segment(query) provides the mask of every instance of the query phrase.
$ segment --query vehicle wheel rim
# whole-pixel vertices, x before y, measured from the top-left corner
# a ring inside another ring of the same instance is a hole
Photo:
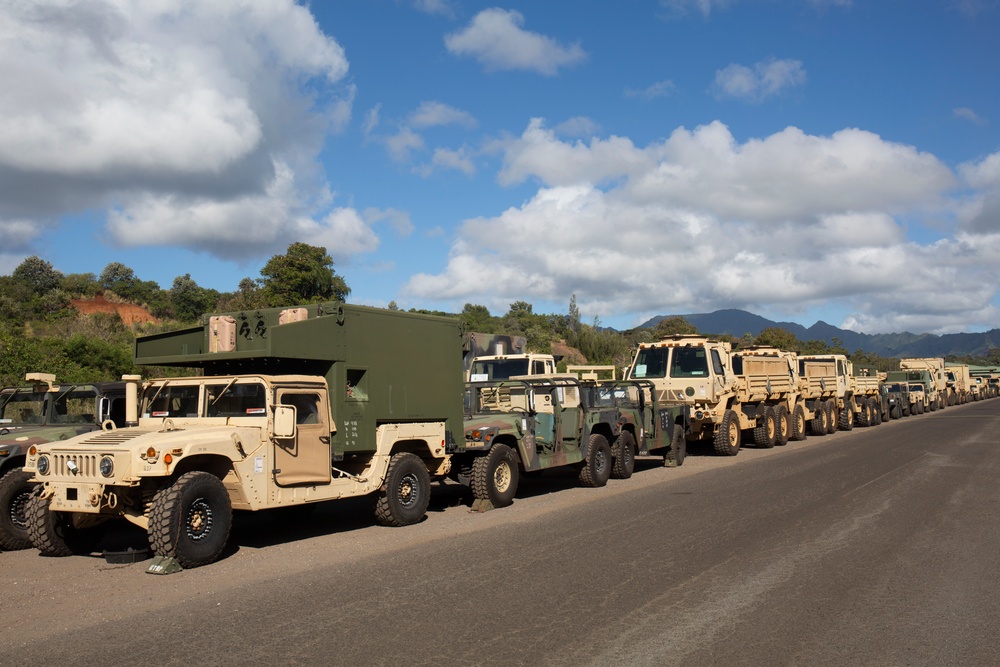
[[[397,490],[397,498],[402,506],[407,507],[415,505],[418,493],[418,483],[414,474],[407,474],[401,480]]]
[[[602,449],[598,449],[593,453],[594,459],[594,466],[596,471],[600,473],[605,469],[606,463],[605,453]]]
[[[203,498],[197,498],[190,506],[187,514],[186,527],[187,536],[192,540],[197,542],[203,540],[211,533],[214,520],[214,512],[209,502]]]
[[[769,440],[775,438],[776,431],[776,427],[774,419],[767,419],[767,435]]]
[[[511,471],[507,461],[501,461],[494,472],[493,479],[496,490],[500,493],[504,493],[509,489],[511,481]]]
[[[732,424],[729,430],[729,443],[730,447],[735,447],[737,442],[738,434],[738,429],[736,425]]]
[[[27,522],[26,507],[31,495],[31,491],[25,491],[18,494],[14,497],[10,507],[10,518],[13,525],[18,529],[27,530]]]

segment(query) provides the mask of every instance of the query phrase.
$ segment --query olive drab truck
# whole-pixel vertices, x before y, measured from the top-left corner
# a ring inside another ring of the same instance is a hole
[[[899,384],[901,396],[905,394],[908,404],[901,405],[901,411],[904,416],[921,414],[930,409],[930,402],[931,388],[934,382],[931,373],[926,369],[918,370],[887,371],[885,382],[892,385]]]
[[[432,478],[444,478],[462,434],[462,339],[458,320],[326,302],[297,308],[234,312],[205,318],[200,326],[137,338],[135,349],[136,364],[195,368],[204,374],[142,381],[138,376],[126,376],[126,427],[30,448],[25,468],[42,489],[28,504],[28,524],[31,541],[45,555],[62,556],[93,547],[94,531],[104,521],[124,519],[146,530],[156,558],[149,569],[199,566],[216,561],[227,542],[234,510],[257,510],[302,505],[351,496],[372,495],[377,522],[394,526],[413,524],[425,516]]]
[[[910,415],[910,404],[909,387],[906,382],[891,382],[887,380],[882,385],[882,392],[885,398],[885,402],[888,407],[889,417],[892,419],[898,419]]]
[[[943,358],[902,358],[900,362],[900,370],[918,371],[923,370],[928,371],[930,378],[930,385],[925,387],[926,400],[927,408],[931,411],[945,408],[949,401],[949,392],[945,372],[945,363]]]
[[[64,440],[99,429],[124,425],[124,382],[86,383],[57,383],[54,375],[42,373],[28,373],[25,380],[31,385],[0,390],[0,549],[8,550],[23,549],[31,546],[27,530],[26,506],[35,485],[30,482],[31,474],[23,470],[28,450],[33,445]]]
[[[618,443],[623,422],[620,411],[613,401],[602,400],[582,385],[576,376],[568,374],[546,375],[524,375],[501,380],[470,381],[466,384],[464,449],[453,457],[456,479],[470,486],[474,496],[473,509],[479,511],[509,506],[515,498],[521,474],[565,466],[578,466],[580,484],[591,487],[603,487],[614,472],[623,477],[631,475],[634,458],[615,462],[611,443]]]
[[[741,445],[743,431],[751,432],[755,444],[762,447],[772,447],[779,442],[775,411],[778,406],[787,406],[789,399],[797,390],[787,359],[777,355],[745,356],[733,353],[730,343],[696,335],[675,335],[657,342],[641,343],[626,374],[626,380],[648,380],[655,388],[657,403],[662,406],[685,405],[690,408],[690,429],[688,437],[693,440],[710,439],[716,454],[732,456],[737,454]]]

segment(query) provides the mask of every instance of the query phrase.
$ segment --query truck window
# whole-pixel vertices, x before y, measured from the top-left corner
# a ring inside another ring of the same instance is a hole
[[[44,424],[44,393],[37,393],[21,390],[16,390],[0,399],[0,404],[4,404],[0,410],[0,424],[11,425],[34,424]]]
[[[96,391],[90,389],[68,392],[56,398],[53,423],[70,424],[94,423],[96,410]]]
[[[319,412],[321,403],[319,395],[312,393],[285,393],[282,398],[283,404],[288,405],[293,405],[296,409],[296,422],[298,425],[309,424],[316,424],[320,423]]]
[[[734,374],[741,375],[743,372],[743,360],[742,355],[734,355],[732,358],[732,366]],[[718,369],[718,364],[716,373],[721,375],[721,373]],[[718,355],[713,355],[713,363],[716,358],[714,357]]]
[[[672,361],[670,371],[670,377],[677,378],[708,377],[708,367],[706,350],[700,347],[694,348],[686,348],[676,348],[673,350]]]
[[[720,356],[718,350],[714,349],[713,348],[712,353],[713,368],[716,375],[720,376],[724,375],[724,370]]]
[[[368,401],[367,376],[367,372],[363,369],[347,369],[347,376],[346,397],[348,400],[361,401]]]
[[[666,376],[668,348],[664,347],[657,347],[655,348],[644,348],[639,350],[632,372],[631,377],[639,379],[648,378],[662,378]]]
[[[471,375],[475,381],[496,380],[505,380],[517,376],[528,375],[528,359],[498,359],[496,360],[489,360],[475,361],[472,366]]]
[[[199,385],[181,385],[173,386],[167,385],[156,395],[157,390],[161,386],[153,386],[146,390],[147,394],[144,398],[143,416],[156,418],[193,417],[198,417],[198,409]]]
[[[227,383],[206,385],[206,400],[207,406],[206,413],[208,417],[235,417],[258,416],[266,415],[266,393],[264,385],[257,383],[239,383],[231,385]]]

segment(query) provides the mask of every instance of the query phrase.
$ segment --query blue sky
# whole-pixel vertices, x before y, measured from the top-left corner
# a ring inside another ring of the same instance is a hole
[[[574,293],[584,317],[624,329],[656,315],[743,308],[774,319],[811,324],[818,319],[868,333],[974,331],[1000,327],[1000,61],[998,0],[652,0],[493,3],[452,0],[345,0],[299,4],[284,0],[174,2],[15,0],[0,7],[0,271],[9,274],[27,255],[40,255],[64,273],[94,272],[117,260],[165,288],[185,273],[201,285],[230,292],[295,240],[326,247],[359,303],[456,311],[473,302],[502,315],[513,300],[529,301],[537,312],[565,312]]]

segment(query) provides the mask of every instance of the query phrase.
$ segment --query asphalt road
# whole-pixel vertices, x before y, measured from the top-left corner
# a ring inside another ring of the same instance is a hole
[[[1000,400],[990,400],[767,450],[744,449],[735,459],[692,455],[681,469],[657,468],[655,459],[642,460],[634,478],[599,489],[577,488],[572,477],[551,475],[527,482],[513,507],[482,514],[471,513],[457,484],[438,489],[426,522],[396,530],[374,526],[368,501],[327,502],[305,523],[283,514],[263,513],[239,517],[229,553],[217,564],[168,576],[145,575],[145,563],[112,566],[96,556],[49,560],[29,551],[0,554],[0,613],[7,622],[0,644],[0,665],[214,665],[279,664],[436,665],[994,665],[1000,663],[1000,531],[996,515],[1000,505]]]

